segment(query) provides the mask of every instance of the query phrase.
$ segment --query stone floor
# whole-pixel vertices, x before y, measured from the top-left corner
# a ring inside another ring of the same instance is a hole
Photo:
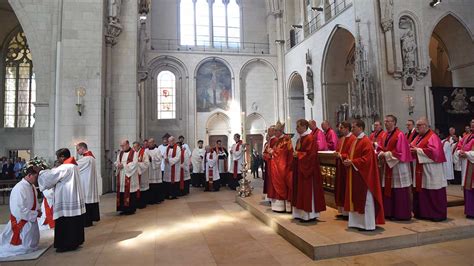
[[[235,193],[224,188],[218,193],[206,193],[193,189],[190,196],[148,207],[131,216],[119,216],[114,212],[115,198],[112,194],[102,196],[101,201],[102,220],[93,227],[86,229],[86,241],[82,248],[76,251],[67,253],[57,253],[51,248],[39,260],[4,264],[3,265],[115,265],[293,265],[351,265],[355,264],[376,265],[473,265],[474,257],[472,250],[474,239],[469,239],[376,253],[365,255],[324,260],[315,262],[235,203]],[[6,212],[3,206],[0,212]]]

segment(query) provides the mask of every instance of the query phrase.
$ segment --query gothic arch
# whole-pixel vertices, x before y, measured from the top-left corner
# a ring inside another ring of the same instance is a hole
[[[254,112],[254,113],[249,114],[246,119],[246,130],[247,134],[264,134],[264,133],[267,127],[268,129],[267,123],[262,115],[259,113]]]
[[[336,113],[340,105],[345,103],[349,103],[348,84],[352,82],[354,66],[351,60],[354,50],[355,42],[355,38],[352,32],[348,29],[340,25],[334,26],[334,28],[329,37],[324,49],[321,70],[321,89],[323,96],[323,117],[331,122],[332,125],[336,124]]]
[[[290,76],[288,82],[288,95],[289,117],[291,119],[287,119],[287,124],[290,120],[290,124],[287,125],[287,127],[292,127],[291,123],[295,122],[299,119],[305,118],[304,88],[304,84],[302,76],[295,70]]]
[[[231,131],[231,128],[230,119],[225,113],[221,112],[216,112],[209,116],[209,117],[206,122],[206,133],[209,135],[229,135]]]
[[[451,16],[459,22],[468,33],[468,34],[473,42],[474,40],[474,33],[471,29],[465,22],[462,18],[455,13],[451,11],[447,11],[440,16],[438,18],[430,27],[427,33],[431,35],[428,36],[429,38],[441,21],[450,16]]]
[[[277,79],[277,72],[275,68],[268,60],[260,58],[253,58],[244,63],[241,68],[239,73],[239,77],[242,77],[243,73],[243,72],[247,67],[249,65],[255,62],[262,62],[269,66],[272,70],[274,74],[274,78]]]

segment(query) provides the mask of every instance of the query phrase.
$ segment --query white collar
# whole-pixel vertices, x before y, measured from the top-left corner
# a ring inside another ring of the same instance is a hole
[[[352,132],[350,132],[344,137],[350,137],[352,134]]]
[[[358,139],[362,139],[365,135],[364,131],[363,133],[362,131],[359,135],[360,136],[357,136]]]
[[[307,131],[306,131],[299,136],[301,137],[306,136],[312,133],[312,130],[308,128]]]

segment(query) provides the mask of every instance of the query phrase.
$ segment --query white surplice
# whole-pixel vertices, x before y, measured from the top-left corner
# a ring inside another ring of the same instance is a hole
[[[186,148],[183,146],[182,152],[184,152],[184,161],[181,166],[184,170],[184,180],[190,180],[190,166],[189,168],[191,161],[191,154],[190,150]]]
[[[420,163],[423,167],[422,180],[422,188],[427,189],[435,190],[440,189],[447,186],[447,181],[444,176],[444,172],[443,163],[436,163],[432,160],[425,154],[421,148],[416,148],[417,153],[416,155]],[[416,177],[416,160],[413,164],[413,176]],[[416,182],[413,182],[413,187],[416,187]]]
[[[164,162],[162,153],[160,149],[155,147],[156,148],[151,149],[147,149],[146,152],[147,153],[150,160],[151,161],[149,165],[149,183],[152,184],[163,183],[162,172],[162,167],[161,169],[162,162]]]
[[[175,179],[174,177],[174,182],[179,182],[180,178],[180,168],[181,162],[180,164],[181,154],[181,149],[178,145],[176,148],[176,153],[174,157],[173,156],[173,150],[172,146],[167,152],[165,158],[168,158],[168,162],[165,162],[165,167],[163,181],[166,182],[171,183],[171,172],[173,164],[175,167],[174,171]]]
[[[139,181],[140,191],[145,191],[149,190],[149,176],[150,172],[149,171],[150,163],[150,159],[148,153],[148,149],[146,149],[143,154],[143,160],[138,162],[138,173],[140,177]],[[139,154],[141,150],[137,153]]]
[[[84,214],[86,210],[85,207],[84,194],[82,190],[79,173],[79,168],[74,164],[61,164],[61,165],[50,170],[42,170],[39,175],[38,181],[40,190],[43,191],[46,189],[54,188],[54,196],[53,219],[55,220],[61,217],[72,217]]]
[[[162,156],[160,157],[165,158],[166,157],[166,153],[168,145],[166,145],[166,146],[162,144],[158,146],[159,151],[160,151]],[[165,160],[163,159],[161,162],[161,171],[164,171],[165,167]]]
[[[468,161],[469,162],[474,163],[474,151],[465,151],[465,153],[467,157],[465,158],[463,158],[459,157],[459,154],[460,150],[456,150],[455,154],[454,155],[455,161],[457,161],[461,167],[461,179],[462,183],[461,186],[464,187],[465,179],[467,168]]]
[[[393,155],[391,151],[385,152],[379,152],[379,157],[383,156],[388,165],[384,164],[380,172],[381,182],[381,186],[385,188],[385,172],[383,167],[388,167],[392,168],[392,188],[401,188],[410,187],[412,184],[412,179],[411,175],[410,162],[401,162]]]
[[[134,152],[133,159],[131,163],[127,163],[128,156],[132,149],[127,152],[123,152],[123,156],[120,162],[120,151],[116,159],[115,165],[117,168],[118,163],[122,163],[123,167],[121,170],[117,170],[117,172],[120,176],[120,181],[119,179],[120,185],[119,192],[125,193],[125,178],[126,176],[130,177],[130,193],[134,193],[139,189],[138,170],[138,152]]]
[[[20,233],[21,244],[16,246],[10,244],[13,234],[10,220],[0,235],[0,257],[4,257],[15,256],[30,253],[36,251],[39,243],[40,235],[37,220],[39,205],[37,201],[36,189],[29,182],[23,179],[15,185],[11,192],[10,199],[10,214],[15,217],[17,221],[23,220],[27,221]],[[36,199],[36,208],[32,208]]]
[[[234,166],[236,161],[237,163],[237,174],[241,174],[242,168],[242,162],[243,164],[245,154],[244,149],[245,145],[242,143],[240,146],[238,152],[236,149],[237,145],[238,144],[234,143],[231,149],[232,151],[232,158],[231,169],[230,173],[234,173]]]
[[[214,151],[207,153],[205,153],[205,160],[203,160],[203,167],[205,170],[205,174],[206,182],[210,181],[209,180],[209,170],[212,169],[213,176],[212,177],[213,181],[221,179],[220,178],[220,176],[218,166],[217,168],[218,158],[217,153]],[[211,155],[212,153],[212,159],[210,159]]]
[[[79,169],[81,183],[84,195],[85,202],[86,204],[99,203],[98,179],[97,177],[96,160],[93,156],[84,156],[77,161]]]
[[[193,173],[203,173],[203,160],[205,152],[205,149],[203,148],[195,148],[192,153],[192,158],[191,158],[193,169]]]
[[[443,163],[444,176],[446,180],[454,180],[453,158],[452,153],[452,148],[450,143],[446,141],[447,142],[443,142],[443,150],[446,158],[446,162]]]

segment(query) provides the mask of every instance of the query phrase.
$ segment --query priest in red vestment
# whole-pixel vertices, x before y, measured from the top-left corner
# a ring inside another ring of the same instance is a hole
[[[357,138],[352,144],[350,149],[348,158],[342,162],[347,168],[347,182],[344,209],[349,211],[349,217],[348,228],[356,228],[362,231],[371,231],[376,229],[376,224],[385,224],[383,205],[382,194],[376,156],[372,142],[368,138],[363,131],[365,128],[365,124],[361,119],[356,119],[352,124],[352,132]]]
[[[329,151],[335,151],[338,142],[338,138],[336,133],[331,127],[329,121],[325,120],[321,123],[321,127],[324,131],[325,136],[326,138],[327,146]]]
[[[277,139],[274,135],[274,127],[273,125],[269,127],[267,131],[266,142],[263,149],[263,164],[264,162],[263,171],[263,175],[264,183],[263,192],[265,196],[265,201],[271,201],[271,198],[274,197],[274,191],[273,187],[271,174],[269,165],[272,158],[269,152],[271,148],[273,148],[275,143]]]
[[[274,212],[291,212],[292,182],[293,184],[292,177],[293,148],[290,136],[284,134],[284,130],[285,124],[278,122],[276,123],[274,132],[276,140],[272,148],[268,149],[272,158],[270,164],[274,194],[271,199],[271,207]]]
[[[406,124],[407,130],[407,132],[405,134],[407,139],[410,144],[418,134],[418,133],[415,128],[415,121],[411,119],[409,119]]]
[[[292,204],[294,208],[292,213],[294,218],[306,222],[313,221],[319,217],[321,211],[327,210],[326,209],[323,186],[323,181],[321,176],[317,143],[313,138],[315,137],[311,134],[308,121],[301,119],[296,122],[296,130],[300,137],[297,141],[294,153],[293,176],[294,181],[293,190],[294,195]]]
[[[344,208],[344,203],[346,187],[347,172],[347,168],[343,165],[343,161],[348,158],[350,149],[352,145],[356,138],[351,131],[351,124],[346,121],[342,121],[339,126],[339,131],[342,135],[338,142],[336,149],[336,166],[335,189],[334,193],[336,206],[338,207],[338,213],[337,218],[348,219],[348,212]]]
[[[378,156],[381,165],[380,174],[382,178],[383,197],[384,205],[384,211],[385,217],[395,220],[410,220],[412,216],[411,199],[411,191],[412,179],[410,169],[410,164],[413,159],[410,152],[410,146],[403,132],[396,127],[397,119],[394,115],[387,115],[384,120],[387,133],[382,139],[380,149]]]
[[[374,127],[374,131],[370,134],[369,138],[371,142],[373,142],[375,149],[379,149],[377,148],[379,147],[383,137],[384,137],[386,133],[383,129],[383,127],[380,121],[375,121],[373,125]]]
[[[456,160],[461,164],[462,176],[462,185],[464,192],[464,211],[466,218],[470,219],[474,219],[474,133],[470,133],[465,136],[459,141],[458,148],[455,152],[455,156]],[[474,118],[470,124],[471,128],[471,132],[474,132]]]
[[[413,212],[416,219],[427,219],[437,222],[447,220],[447,196],[446,191],[447,181],[445,178],[443,164],[446,160],[443,147],[440,139],[429,127],[427,119],[421,118],[416,123],[416,127],[419,134],[411,144],[411,152],[416,159],[413,163],[413,186],[414,190],[413,201]]]
[[[315,120],[309,120],[309,128],[311,131],[311,135],[313,135],[313,139],[317,142],[318,150],[320,151],[324,151],[328,150],[328,146],[327,144],[326,137],[323,131],[317,127],[317,124]]]

